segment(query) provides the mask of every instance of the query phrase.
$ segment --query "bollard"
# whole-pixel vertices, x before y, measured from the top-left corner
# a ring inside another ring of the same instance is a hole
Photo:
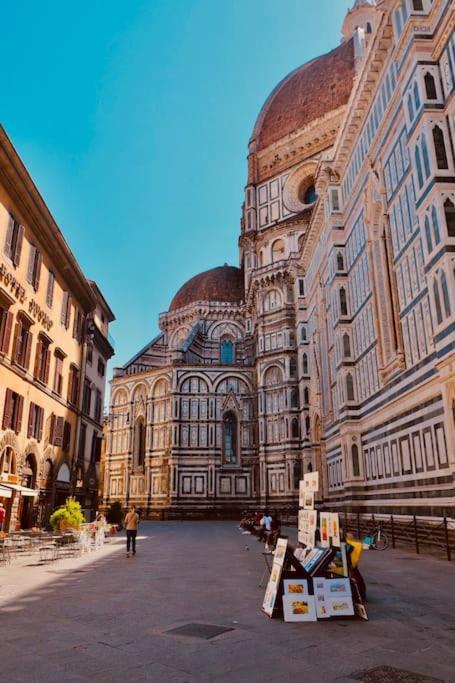
[[[392,546],[394,550],[395,548],[395,537],[394,524],[393,515],[391,515],[391,528],[392,542]]]
[[[448,518],[444,517],[444,524],[445,540],[446,544],[447,558],[450,563],[451,560],[451,553],[449,537],[448,530],[447,519]]]
[[[417,523],[417,519],[415,515],[414,516],[414,529],[415,535],[416,553],[419,554],[420,552],[419,547],[418,532]]]

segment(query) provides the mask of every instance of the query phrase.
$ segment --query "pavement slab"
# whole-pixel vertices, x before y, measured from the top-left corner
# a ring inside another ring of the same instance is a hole
[[[261,611],[264,588],[258,587],[265,565],[261,545],[252,537],[242,535],[233,522],[187,522],[145,522],[141,524],[136,557],[126,558],[124,536],[81,558],[70,558],[40,567],[32,558],[22,558],[0,568],[0,681],[42,682],[91,681],[106,683],[150,681],[160,683],[258,682],[283,683],[283,678],[316,682],[361,680],[360,672],[390,667],[420,675],[420,680],[455,681],[455,564],[429,557],[417,556],[399,551],[365,552],[360,567],[367,584],[369,620],[333,620],[304,624],[291,624],[265,616]],[[207,639],[171,631],[191,624],[208,625],[231,629]]]

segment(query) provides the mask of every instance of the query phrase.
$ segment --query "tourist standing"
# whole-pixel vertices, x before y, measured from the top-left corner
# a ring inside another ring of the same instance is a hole
[[[130,547],[132,547],[132,551],[133,557],[136,553],[136,540],[137,532],[139,521],[139,516],[137,513],[134,505],[131,505],[129,511],[126,515],[124,521],[126,530],[127,538],[127,557],[130,557]]]

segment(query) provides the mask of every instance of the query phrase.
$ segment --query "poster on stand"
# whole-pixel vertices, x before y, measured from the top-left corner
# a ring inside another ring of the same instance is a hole
[[[307,491],[311,491],[315,493],[319,490],[319,471],[314,471],[316,472],[311,472],[304,475],[304,489]]]
[[[317,510],[300,510],[298,518],[298,541],[308,546],[314,546],[316,528],[317,528]]]
[[[329,536],[332,540],[332,545],[336,547],[340,547],[340,534],[339,521],[339,517],[338,513],[330,513],[329,522],[330,525],[329,530]]]
[[[301,596],[291,595],[283,595],[283,604],[284,620],[287,622],[317,621],[315,602],[314,596]]]
[[[314,491],[307,491],[305,492],[304,501],[304,506],[303,506],[305,510],[314,510]]]
[[[329,529],[330,531],[330,513],[320,512],[320,543],[321,547],[326,548],[330,547]]]
[[[272,616],[275,605],[276,600],[277,592],[268,586],[265,595],[263,603],[263,610],[268,616]]]
[[[277,541],[274,555],[274,559],[273,564],[278,564],[282,566],[284,562],[288,541],[289,540],[280,537]]]

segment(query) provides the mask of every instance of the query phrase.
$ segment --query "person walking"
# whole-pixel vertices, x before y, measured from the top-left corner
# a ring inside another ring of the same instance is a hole
[[[3,528],[6,514],[6,511],[3,505],[3,503],[0,503],[0,532],[3,532]]]
[[[127,540],[127,557],[130,557],[130,547],[132,547],[132,551],[133,557],[136,553],[136,540],[137,532],[139,521],[139,516],[137,513],[134,505],[131,505],[129,511],[126,515],[124,521],[126,530]]]

